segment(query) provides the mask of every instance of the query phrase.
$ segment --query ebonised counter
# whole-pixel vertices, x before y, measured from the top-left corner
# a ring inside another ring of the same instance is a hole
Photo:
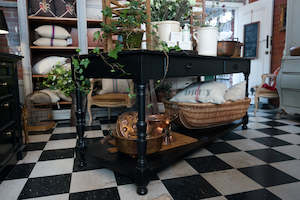
[[[122,51],[119,55],[117,60],[106,58],[109,63],[116,62],[123,65],[128,74],[126,76],[121,72],[111,72],[111,68],[104,62],[100,56],[94,55],[81,55],[79,59],[88,58],[90,63],[84,73],[87,78],[120,78],[133,79],[137,86],[138,120],[137,126],[138,128],[138,154],[136,160],[125,155],[110,155],[105,152],[105,145],[100,144],[87,146],[84,138],[85,122],[85,115],[82,105],[82,94],[79,88],[76,88],[77,108],[76,107],[78,141],[76,148],[76,154],[79,159],[78,164],[82,167],[86,167],[87,161],[91,163],[97,160],[99,165],[113,170],[133,178],[137,186],[137,193],[143,195],[147,193],[147,186],[152,172],[161,170],[182,158],[195,150],[212,141],[229,130],[231,130],[242,124],[244,129],[247,129],[248,118],[248,114],[243,118],[241,122],[209,130],[212,134],[208,136],[204,134],[197,136],[200,142],[170,150],[166,152],[160,152],[146,157],[145,152],[147,143],[146,138],[145,105],[145,91],[146,83],[152,79],[157,80],[162,78],[213,75],[236,73],[240,72],[244,73],[248,89],[248,79],[250,72],[250,60],[242,58],[230,58],[222,57],[200,56],[190,52],[180,51],[182,52],[174,52],[166,54],[158,51],[140,50]],[[248,90],[246,90],[246,96],[248,96]]]

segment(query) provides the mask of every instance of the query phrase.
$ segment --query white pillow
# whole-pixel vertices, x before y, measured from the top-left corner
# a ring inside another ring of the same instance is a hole
[[[42,37],[49,38],[62,39],[66,39],[70,37],[71,37],[70,33],[64,28],[60,26],[52,25],[42,25],[35,29],[36,32]]]
[[[245,98],[246,86],[246,81],[243,81],[243,82],[236,84],[227,90],[224,96],[225,100],[237,101],[238,100],[243,99]]]
[[[102,88],[97,94],[115,93],[128,93],[129,89],[129,82],[133,80],[121,79],[102,79]]]
[[[64,47],[68,45],[67,40],[62,39],[58,39],[44,38],[40,38],[33,42],[34,45],[39,46],[55,46]]]
[[[212,81],[212,82],[205,83],[200,86],[199,91],[199,95],[196,95],[196,101],[204,103],[208,103],[221,104],[225,102],[224,96],[227,89],[227,88],[226,84],[219,82]]]
[[[177,94],[172,98],[171,97],[170,101],[179,102],[196,103],[198,102],[209,103],[221,104],[225,102],[224,95],[227,88],[225,84],[220,82],[209,82],[207,83],[202,83],[204,84],[199,83],[195,83],[189,86],[182,91]]]
[[[57,103],[60,99],[56,93],[54,93],[56,92],[49,89],[44,89],[39,91],[41,92],[49,95],[52,103]]]
[[[66,96],[63,92],[59,90],[55,90],[55,92],[59,98],[65,101],[71,102],[72,100],[73,99],[69,96]]]
[[[65,64],[68,58],[55,56],[50,56],[43,59],[36,63],[33,67],[33,73],[36,74],[45,74],[49,73],[56,64]]]
[[[177,102],[182,102],[193,103],[197,103],[196,101],[196,97],[197,91],[201,84],[202,83],[195,83],[190,85],[181,91],[177,93],[174,97],[170,99],[170,101]]]

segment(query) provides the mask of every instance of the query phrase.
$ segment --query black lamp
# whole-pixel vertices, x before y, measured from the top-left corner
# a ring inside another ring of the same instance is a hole
[[[8,34],[8,29],[6,21],[4,15],[3,10],[0,10],[0,34]]]

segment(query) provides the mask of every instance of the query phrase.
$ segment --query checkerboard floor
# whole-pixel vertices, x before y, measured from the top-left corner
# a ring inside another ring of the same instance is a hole
[[[299,199],[300,193],[300,120],[282,119],[276,121],[274,112],[260,110],[255,117],[250,111],[249,130],[237,129],[229,133],[212,144],[187,157],[182,161],[159,173],[154,175],[148,186],[149,193],[144,197],[137,196],[135,185],[126,177],[122,176],[107,169],[101,169],[91,166],[84,170],[79,168],[74,153],[74,148],[76,144],[76,127],[70,127],[68,123],[60,122],[54,130],[45,134],[37,133],[29,135],[30,143],[26,146],[27,156],[19,162],[0,185],[0,199],[7,200],[25,199],[38,200],[119,200],[134,200],[138,199],[151,200],[163,194],[170,196],[173,200],[256,200],[294,200]],[[86,135],[88,142],[99,141],[103,136],[103,132],[107,131],[114,124],[107,120],[101,120],[96,124],[87,128]]]

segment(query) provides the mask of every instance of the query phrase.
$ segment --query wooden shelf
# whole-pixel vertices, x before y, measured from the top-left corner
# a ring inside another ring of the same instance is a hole
[[[47,78],[49,76],[47,75],[34,74],[33,73],[32,78]]]
[[[58,104],[63,105],[71,105],[72,103],[73,102],[63,101],[59,101]],[[50,104],[33,104],[36,106],[46,106],[50,105]],[[56,105],[56,103],[51,103],[51,104],[52,105]]]
[[[87,24],[88,28],[100,28],[101,27],[100,23],[104,21],[103,20],[95,19],[87,19]]]
[[[73,46],[68,46],[64,47],[56,46],[30,46],[30,49],[34,49],[45,50],[75,50],[79,47]]]
[[[31,22],[42,24],[58,24],[72,26],[77,26],[77,18],[68,18],[52,17],[35,16],[28,16],[28,20]]]

